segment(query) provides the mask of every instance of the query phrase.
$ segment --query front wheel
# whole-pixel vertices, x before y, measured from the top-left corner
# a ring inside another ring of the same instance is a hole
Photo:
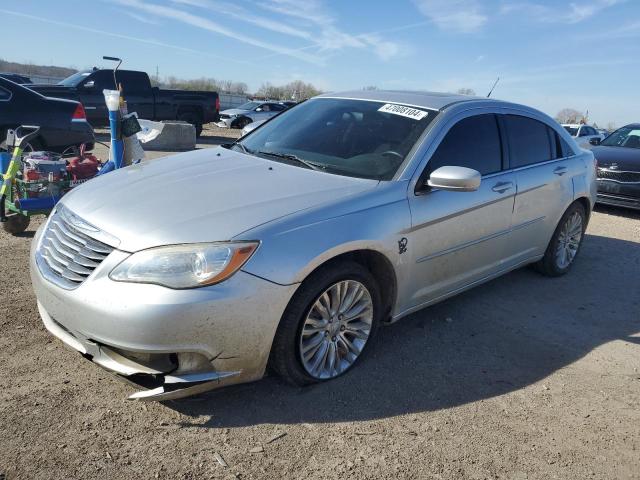
[[[379,288],[371,273],[360,264],[352,262],[324,267],[305,280],[290,302],[282,318],[275,337],[270,360],[271,366],[289,383],[305,385],[336,378],[349,370],[359,361],[375,334],[380,323],[381,303]]]
[[[562,217],[554,233],[543,258],[535,264],[535,268],[541,273],[548,276],[559,276],[568,272],[579,252],[586,228],[586,213],[584,207],[579,203],[574,203],[567,210]]]
[[[4,231],[10,234],[14,235],[19,234],[25,231],[28,227],[30,223],[30,217],[28,216],[17,213],[13,214],[7,215],[7,221],[2,223]]]

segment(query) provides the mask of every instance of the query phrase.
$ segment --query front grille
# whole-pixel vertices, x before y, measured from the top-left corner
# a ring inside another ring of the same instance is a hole
[[[45,278],[65,289],[77,288],[100,264],[115,248],[93,238],[79,229],[78,225],[87,225],[61,206],[52,216],[42,236],[36,256],[39,269]]]
[[[640,183],[640,172],[626,171],[610,170],[603,168],[598,168],[597,173],[597,178],[602,179],[611,180],[622,183]]]

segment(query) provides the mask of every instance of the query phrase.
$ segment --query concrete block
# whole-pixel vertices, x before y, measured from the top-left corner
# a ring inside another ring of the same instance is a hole
[[[145,151],[150,150],[173,151],[182,151],[195,149],[196,143],[196,134],[195,127],[189,123],[176,121],[163,122],[164,126],[160,134],[153,140],[142,145]]]

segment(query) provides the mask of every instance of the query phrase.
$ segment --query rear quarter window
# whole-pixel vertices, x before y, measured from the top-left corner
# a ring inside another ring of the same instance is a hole
[[[555,136],[551,135],[552,129],[544,123],[528,117],[517,115],[506,115],[505,118],[510,157],[510,164],[511,168],[517,168],[547,161],[557,158],[557,147],[555,144]]]
[[[6,101],[10,99],[11,97],[11,93],[9,90],[5,89],[2,87],[0,87],[0,101]]]

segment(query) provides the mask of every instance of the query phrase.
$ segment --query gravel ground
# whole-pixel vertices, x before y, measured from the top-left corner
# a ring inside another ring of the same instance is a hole
[[[640,479],[640,214],[622,210],[599,208],[593,215],[580,257],[569,275],[556,279],[544,278],[528,269],[519,270],[386,327],[368,356],[353,372],[329,383],[302,389],[290,387],[274,377],[180,401],[147,404],[125,401],[132,388],[81,358],[47,333],[40,322],[27,272],[29,244],[38,220],[24,236],[12,237],[0,232],[0,267],[4,273],[0,297],[0,471],[9,479],[131,478],[196,479],[204,478],[277,479],[283,478],[572,479]]]

